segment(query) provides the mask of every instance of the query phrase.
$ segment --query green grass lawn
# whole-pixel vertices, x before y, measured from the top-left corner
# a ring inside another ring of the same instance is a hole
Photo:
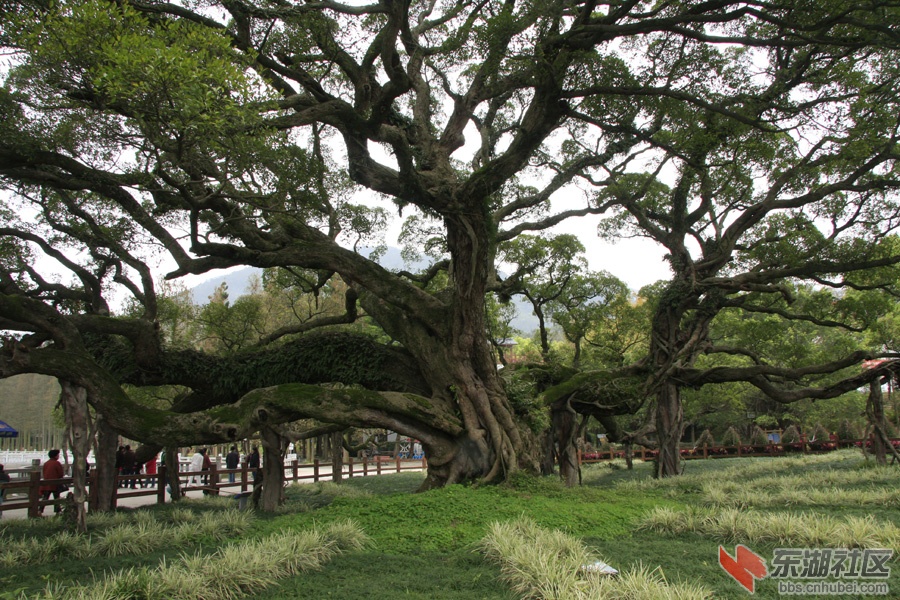
[[[553,478],[518,477],[504,486],[455,486],[414,495],[422,475],[413,473],[351,479],[340,485],[328,484],[293,486],[287,489],[287,503],[277,515],[257,515],[223,540],[207,532],[187,541],[163,543],[139,554],[75,557],[63,551],[24,567],[25,558],[0,560],[0,598],[54,597],[44,591],[51,581],[61,588],[110,571],[172,563],[181,555],[212,555],[219,547],[352,520],[370,539],[365,549],[346,551],[327,560],[320,568],[278,579],[273,586],[243,595],[250,598],[437,599],[516,599],[498,566],[486,560],[476,548],[492,522],[529,518],[542,528],[561,531],[585,543],[591,551],[621,572],[641,566],[658,569],[668,581],[701,584],[716,598],[751,598],[717,563],[720,543],[733,555],[735,543],[743,543],[770,562],[774,548],[803,548],[825,521],[837,523],[870,519],[875,530],[869,543],[898,548],[900,537],[894,530],[900,522],[900,468],[875,468],[857,452],[844,451],[826,456],[724,459],[688,462],[684,477],[660,481],[651,479],[649,465],[638,464],[633,471],[601,465],[585,466],[583,487],[566,489]],[[731,514],[748,520],[747,528],[718,531],[671,529],[647,519],[661,507],[675,514]],[[0,545],[11,547],[12,541],[30,537],[49,545],[60,525],[52,518],[35,523],[0,521]],[[187,512],[221,514],[233,501],[186,501],[179,505],[136,510],[153,514],[161,521],[185,521]],[[772,532],[752,530],[756,520],[767,516],[783,518],[787,515],[805,515],[806,521],[790,521],[780,540]],[[779,598],[775,581],[760,580],[754,598]],[[890,598],[900,597],[900,564],[891,559]],[[98,538],[114,524],[100,521],[91,531]],[[172,528],[162,533],[164,540],[173,540]],[[790,531],[798,524],[816,531]],[[871,534],[860,530],[861,544]]]

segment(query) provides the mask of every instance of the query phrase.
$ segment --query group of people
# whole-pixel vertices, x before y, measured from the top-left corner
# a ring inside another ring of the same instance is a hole
[[[136,476],[143,473],[154,477],[140,479],[140,488],[156,485],[157,463],[158,456],[154,455],[151,460],[144,463],[137,462],[135,453],[132,449],[130,445],[119,446],[116,455],[115,462],[115,466],[119,479],[119,487],[128,487],[135,489],[138,484],[138,479]]]
[[[117,450],[115,467],[120,477],[119,487],[137,488],[137,477],[127,478],[138,475],[142,472],[155,477],[142,479],[140,486],[155,485],[157,470],[157,456],[143,464],[136,462],[134,452],[129,445],[123,445]],[[211,470],[212,464],[207,448],[199,448],[191,458],[190,469],[193,474],[189,482],[195,484],[208,485],[208,475],[196,475],[196,473]],[[59,459],[60,449],[53,449],[48,452],[48,458],[41,467],[43,480],[57,480],[65,478],[65,470]],[[258,446],[253,446],[251,452],[244,458],[251,473],[255,484],[262,481],[261,457]],[[48,483],[38,488],[42,498],[46,502],[51,496],[58,501],[62,493],[68,491],[68,486],[61,483]],[[232,446],[225,459],[225,468],[232,471],[239,468],[240,456],[236,446]],[[10,482],[10,476],[4,471],[4,466],[0,463],[0,484]],[[236,479],[234,472],[229,472],[229,483],[234,483]],[[2,504],[6,489],[0,487],[0,504]],[[59,502],[54,502],[54,512],[59,513],[61,509]],[[43,505],[39,510],[43,513]]]
[[[210,470],[212,465],[207,448],[199,448],[191,458],[190,471],[195,474],[191,476],[190,482],[195,484],[199,482],[196,473]],[[262,474],[261,465],[261,457],[258,446],[253,446],[251,451],[245,458],[248,468],[251,472],[254,482],[261,481]],[[225,469],[231,471],[228,475],[229,483],[235,483],[236,475],[233,471],[239,468],[241,458],[236,445],[231,447],[225,458]],[[207,485],[208,480],[206,475],[201,475],[199,481],[200,485]]]

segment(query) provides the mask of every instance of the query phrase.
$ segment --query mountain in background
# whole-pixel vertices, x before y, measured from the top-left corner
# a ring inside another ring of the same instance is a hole
[[[235,299],[249,292],[251,279],[254,275],[261,278],[262,274],[262,269],[251,267],[247,267],[213,276],[191,289],[194,304],[203,305],[208,303],[210,297],[223,282],[227,285],[229,297]],[[538,327],[538,321],[529,303],[519,296],[515,296],[512,301],[517,311],[517,315],[510,324],[525,336],[530,336]],[[405,269],[410,270],[423,269],[428,265],[424,262],[407,266],[402,259],[400,249],[393,247],[389,247],[379,262],[384,268],[394,271]]]

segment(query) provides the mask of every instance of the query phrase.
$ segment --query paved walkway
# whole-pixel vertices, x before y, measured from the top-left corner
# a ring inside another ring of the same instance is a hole
[[[143,496],[130,496],[119,497],[117,501],[117,507],[123,507],[134,508],[156,504],[158,498],[154,495],[147,495]],[[5,519],[23,519],[27,518],[27,507],[22,509],[4,510],[0,518]],[[240,484],[221,488],[220,495],[223,497],[228,497],[236,493],[240,492]],[[202,491],[191,491],[184,494],[187,498],[204,498]],[[45,507],[44,518],[51,517],[54,515],[51,507]],[[167,502],[170,501],[167,495]]]
[[[157,496],[153,494],[138,496],[120,496],[117,501],[117,506],[133,508],[150,505],[157,503]],[[300,467],[297,474],[301,479],[287,481],[289,485],[295,483],[313,483],[314,469],[310,467]],[[0,515],[0,519],[27,519],[27,507],[22,509],[4,510]],[[220,496],[225,497],[241,492],[241,486],[239,482],[232,485],[220,483]],[[330,465],[322,465],[319,472],[319,481],[331,481]],[[184,493],[187,498],[204,498],[202,490],[194,490]],[[393,463],[389,463],[391,467],[385,466],[382,474],[389,474],[397,472],[393,467]],[[412,471],[421,471],[421,469],[409,466],[409,460],[403,468],[403,472]],[[357,464],[353,477],[362,477],[361,467]],[[52,508],[47,506],[44,513],[45,518],[53,515]],[[377,476],[375,468],[370,466],[367,476]],[[344,474],[344,479],[348,479],[348,466],[345,465]],[[156,491],[157,487],[153,486],[142,491]],[[167,494],[166,502],[170,501]],[[248,487],[248,491],[253,488]]]

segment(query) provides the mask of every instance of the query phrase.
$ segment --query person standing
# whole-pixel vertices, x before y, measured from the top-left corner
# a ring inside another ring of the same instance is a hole
[[[189,482],[195,485],[200,482],[200,478],[199,473],[202,469],[203,465],[203,453],[204,449],[198,449],[191,457],[190,466],[189,468],[192,473],[190,477]]]
[[[125,445],[123,457],[122,471],[124,475],[129,476],[130,484],[126,481],[125,487],[131,486],[132,490],[136,488],[136,480],[133,476],[137,474],[138,470],[138,465],[136,462],[135,454],[130,445]]]
[[[117,479],[117,487],[124,487],[125,482],[122,478],[125,453],[125,446],[120,445],[117,450],[115,458],[115,467]]]
[[[261,463],[261,459],[258,446],[253,446],[251,453],[248,458],[248,467],[252,472],[254,482],[262,482],[262,472],[260,467]]]
[[[61,479],[65,476],[63,467],[58,458],[61,451],[57,449],[51,449],[48,453],[48,460],[42,465],[42,479],[47,480],[52,480]],[[61,492],[65,490],[65,486],[59,483],[55,483],[41,486],[39,490],[43,500],[47,501],[52,493],[55,500],[59,500]],[[59,503],[54,503],[54,513],[59,513],[61,509]],[[39,508],[39,513],[43,513],[44,505]]]
[[[157,481],[156,477],[157,473],[157,461],[158,455],[155,455],[145,464],[144,471],[148,476],[153,476],[146,480],[146,484],[152,487],[156,485]]]
[[[229,452],[226,456],[225,461],[226,469],[233,470],[238,468],[240,457],[236,446],[232,446]],[[235,473],[231,471],[228,475],[230,484],[235,482]]]
[[[206,472],[202,477],[201,483],[205,487],[209,485],[209,477],[207,473],[211,470],[212,466],[211,460],[208,453],[208,449],[204,448],[199,451],[203,456],[201,470]],[[203,494],[208,496],[209,490],[204,488]]]
[[[11,481],[9,474],[5,472],[4,465],[0,463],[0,485],[7,483]],[[0,505],[2,505],[5,497],[6,489],[0,486]],[[2,518],[2,511],[0,511],[0,518]]]

